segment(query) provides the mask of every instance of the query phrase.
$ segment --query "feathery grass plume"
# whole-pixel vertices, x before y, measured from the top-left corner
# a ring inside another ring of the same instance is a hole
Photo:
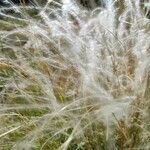
[[[83,8],[75,1],[66,0],[61,2],[53,0],[48,0],[45,4],[34,0],[34,6],[30,5],[23,5],[17,6],[11,3],[11,7],[0,8],[0,15],[2,18],[0,21],[0,150],[7,150],[11,149],[16,150],[28,150],[32,149],[39,150],[54,150],[58,149],[63,150],[69,149],[71,150],[78,149],[82,150],[101,149],[149,149],[150,129],[149,121],[150,99],[150,73],[149,69],[150,51],[150,21],[144,12],[140,0],[129,0],[119,1],[107,0],[104,7],[99,6],[93,10]],[[12,14],[6,10],[13,10]]]

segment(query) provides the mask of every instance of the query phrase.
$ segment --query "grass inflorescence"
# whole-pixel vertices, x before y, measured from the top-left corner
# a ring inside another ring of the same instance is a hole
[[[11,12],[7,11],[10,8],[0,8],[0,13],[1,17],[0,24],[0,150],[54,150],[58,149],[63,150],[108,150],[141,149],[145,150],[150,148],[150,62],[150,21],[148,17],[148,8],[144,9],[139,0],[133,0],[115,1],[111,0],[106,3],[104,8],[99,7],[93,10],[86,9],[74,2],[69,2],[59,3],[55,1],[49,1],[45,4],[41,5],[36,2],[37,6],[15,6],[12,4]]]

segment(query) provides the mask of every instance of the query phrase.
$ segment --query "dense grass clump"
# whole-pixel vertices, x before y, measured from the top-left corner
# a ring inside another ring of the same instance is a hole
[[[60,3],[56,1],[48,1],[45,5],[40,5],[36,2],[37,6],[27,6],[23,5],[6,8],[0,8],[0,113],[0,150],[58,150],[99,150],[150,149],[150,58],[150,21],[147,16],[149,9],[144,7],[139,0],[133,0],[116,1],[110,0],[105,3],[105,7],[98,7],[93,10],[88,10],[79,5],[75,1]],[[11,9],[11,12],[7,10]]]

